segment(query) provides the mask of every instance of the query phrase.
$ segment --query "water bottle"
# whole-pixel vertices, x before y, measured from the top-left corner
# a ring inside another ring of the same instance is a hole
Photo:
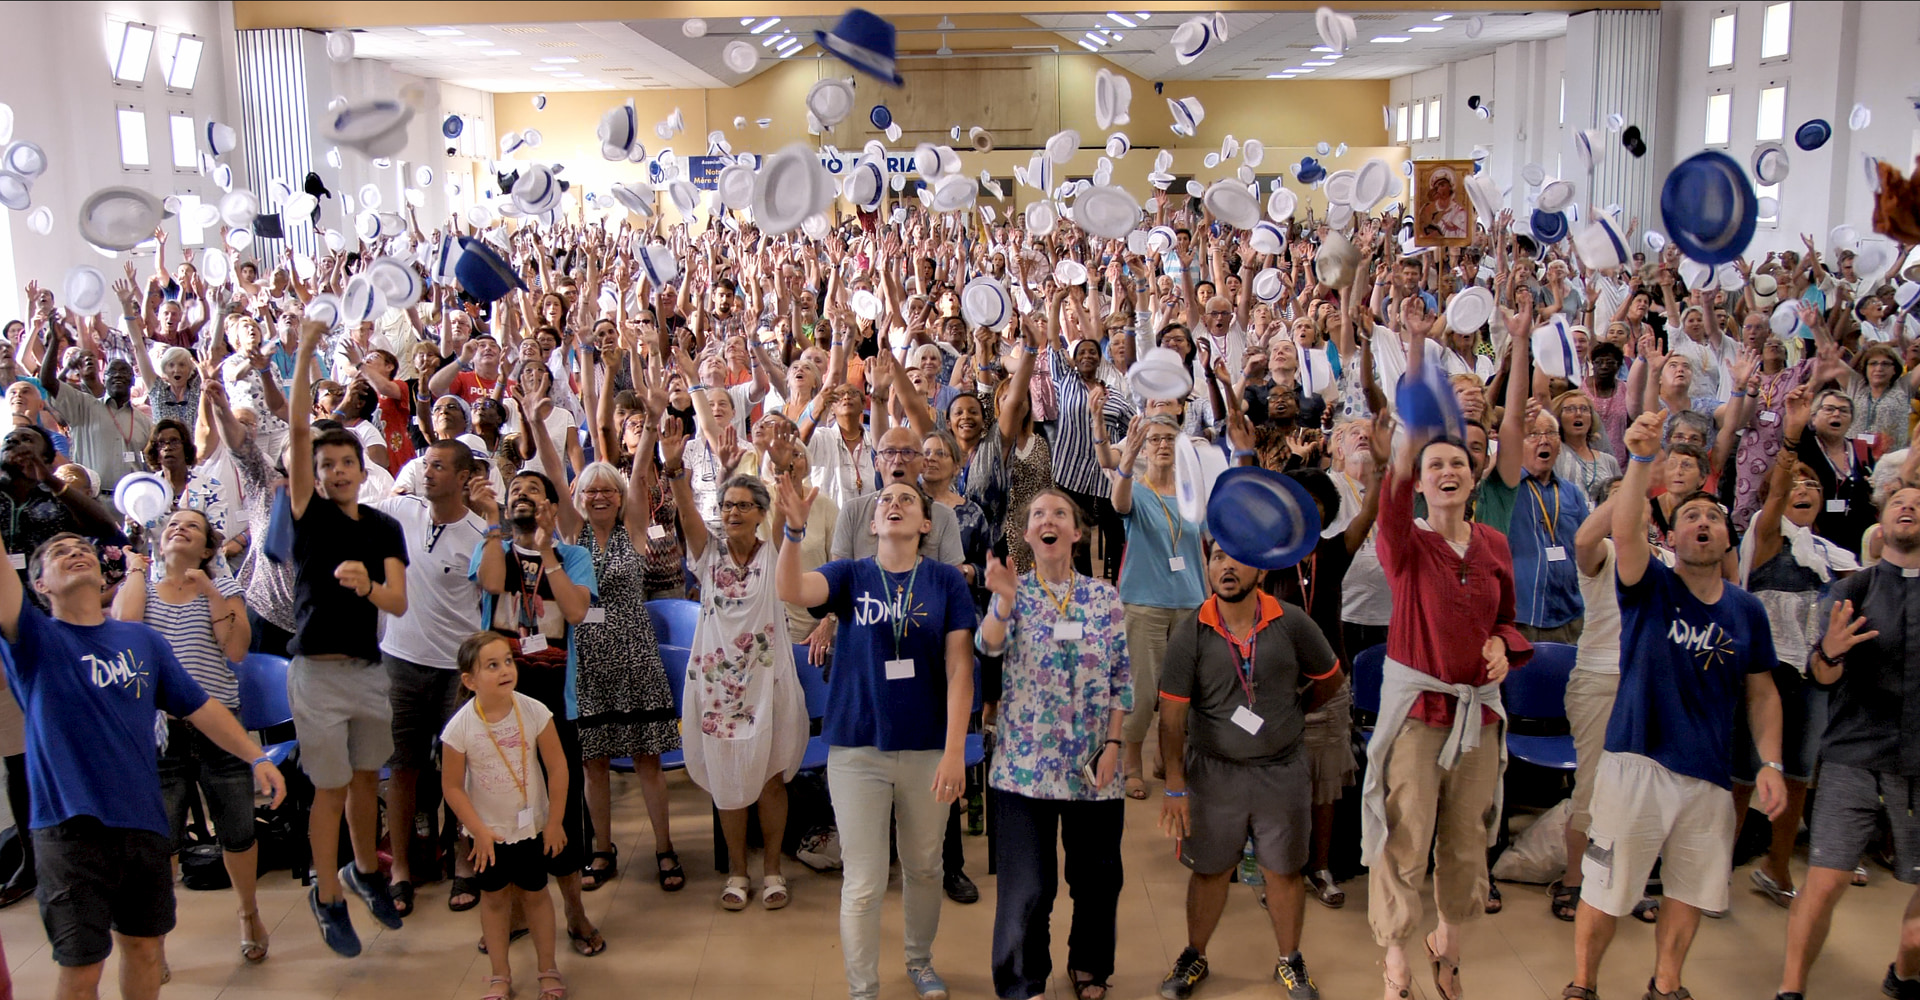
[[[1241,860],[1238,867],[1238,880],[1244,884],[1257,887],[1264,885],[1264,877],[1255,858],[1253,841],[1250,836],[1245,843]]]

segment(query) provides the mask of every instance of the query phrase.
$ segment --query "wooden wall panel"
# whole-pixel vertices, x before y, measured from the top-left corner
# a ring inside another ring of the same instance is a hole
[[[875,103],[884,103],[903,130],[902,145],[925,141],[950,142],[950,128],[960,125],[964,144],[966,130],[980,124],[994,133],[997,144],[1037,146],[1059,129],[1058,57],[1050,54],[1034,56],[960,58],[913,61],[907,85],[899,89],[876,88],[863,81],[857,84],[859,97],[855,115],[833,133],[842,137],[852,125],[858,142],[838,141],[846,149],[882,135],[868,122],[868,112]]]

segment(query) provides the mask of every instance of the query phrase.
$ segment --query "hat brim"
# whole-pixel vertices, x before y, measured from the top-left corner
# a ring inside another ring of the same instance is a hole
[[[81,235],[90,243],[101,248],[116,251],[127,251],[151,238],[154,230],[164,219],[164,209],[159,199],[148,192],[128,187],[110,187],[96,192],[84,201],[79,214]],[[101,212],[114,203],[126,203],[126,208],[116,208],[103,218]]]
[[[1726,154],[1710,150],[1689,157],[1670,172],[1662,190],[1660,202],[1662,217],[1669,240],[1689,259],[1715,266],[1739,258],[1750,243],[1757,225],[1758,209],[1756,196],[1740,165]],[[1717,233],[1704,231],[1702,212],[1719,209],[1725,218]]]
[[[894,59],[864,48],[830,32],[816,30],[814,34],[818,44],[839,58],[865,73],[896,87],[904,84],[904,79],[899,73]]]
[[[1301,562],[1319,543],[1321,526],[1318,506],[1302,484],[1289,475],[1257,467],[1238,467],[1227,470],[1213,483],[1207,503],[1207,530],[1221,550],[1241,563],[1260,570],[1283,569]]]
[[[1425,365],[1418,376],[1403,375],[1395,393],[1395,409],[1411,433],[1436,433],[1463,440],[1465,421],[1457,398],[1439,365]]]

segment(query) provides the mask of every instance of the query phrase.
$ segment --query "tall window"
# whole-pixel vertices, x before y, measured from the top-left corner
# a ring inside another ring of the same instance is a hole
[[[1409,107],[1403,104],[1397,108],[1396,138],[1395,142],[1407,142],[1409,138]]]
[[[1424,124],[1424,113],[1425,107],[1423,102],[1416,101],[1411,106],[1411,139],[1417,141],[1425,138]]]
[[[1735,14],[1729,10],[1716,16],[1712,23],[1709,42],[1708,65],[1709,69],[1731,67],[1734,61]]]
[[[139,87],[144,81],[155,41],[155,29],[147,25],[110,19],[107,23],[108,57],[114,81]]]
[[[1759,141],[1775,141],[1783,139],[1786,110],[1786,86],[1782,84],[1762,88],[1759,96],[1755,139]]]
[[[197,136],[195,121],[191,115],[177,112],[169,115],[170,136],[173,167],[179,170],[194,171],[198,165],[198,160],[196,144]]]
[[[123,168],[144,170],[150,165],[145,112],[136,108],[124,105],[117,108],[120,155]]]
[[[1779,184],[1754,187],[1758,202],[1763,211],[1757,216],[1757,222],[1771,226],[1777,226],[1779,210],[1778,198],[1779,192]],[[1765,209],[1772,209],[1771,215],[1766,213]]]
[[[1436,139],[1440,138],[1441,104],[1439,97],[1429,99],[1427,106],[1427,134],[1430,139]]]
[[[180,206],[177,218],[182,246],[200,246],[204,244],[206,231],[199,226],[197,220],[198,210],[201,200],[197,194],[187,193],[175,194]]]
[[[1704,137],[1705,144],[1712,146],[1724,146],[1730,141],[1731,94],[1723,92],[1709,95],[1707,103]]]
[[[1792,12],[1792,2],[1777,2],[1767,6],[1763,18],[1760,56],[1763,61],[1784,59],[1789,55]]]

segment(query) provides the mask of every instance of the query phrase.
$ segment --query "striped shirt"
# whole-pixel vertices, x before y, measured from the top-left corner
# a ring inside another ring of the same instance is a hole
[[[213,633],[213,611],[205,593],[196,593],[192,600],[184,604],[169,604],[161,598],[153,580],[149,577],[147,584],[145,623],[161,633],[188,674],[204,689],[209,697],[231,710],[237,710],[239,703],[238,681]],[[217,576],[213,580],[223,597],[238,596],[244,591],[232,576]]]
[[[1059,411],[1053,434],[1049,442],[1053,458],[1055,484],[1070,491],[1100,497],[1110,496],[1110,485],[1100,466],[1094,443],[1094,422],[1090,415],[1088,390],[1065,352],[1056,346],[1050,353],[1052,379],[1057,395]],[[1124,433],[1133,415],[1132,407],[1123,394],[1109,391],[1102,416],[1105,424],[1100,438],[1110,441],[1119,433]]]

